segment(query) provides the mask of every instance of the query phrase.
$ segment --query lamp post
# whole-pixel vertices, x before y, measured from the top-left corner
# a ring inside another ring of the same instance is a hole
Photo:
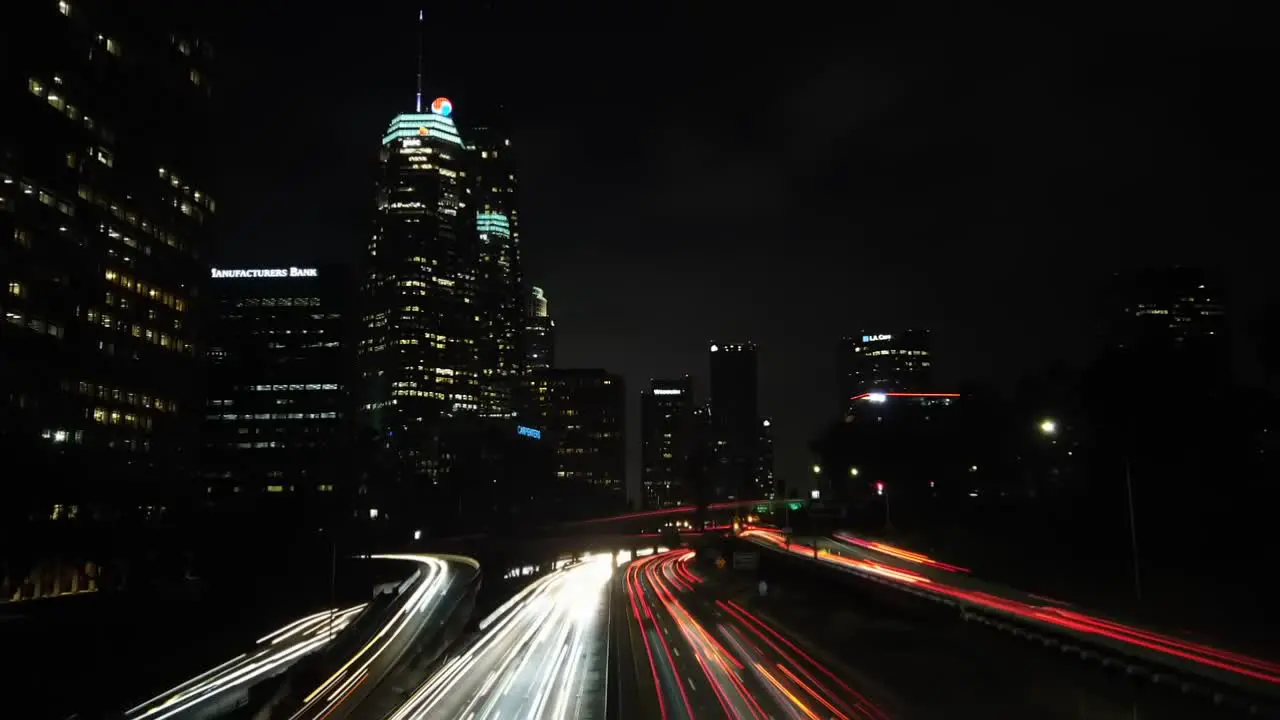
[[[822,477],[823,469],[821,465],[815,463],[812,467],[812,471],[815,477],[815,487],[810,493],[810,505],[809,526],[812,530],[813,513],[812,515],[813,503],[820,500],[822,493]],[[813,543],[814,557],[816,560],[818,556],[818,543],[815,536]]]
[[[1124,458],[1124,465],[1131,540],[1131,550],[1133,566],[1133,575],[1136,598],[1139,603],[1142,599],[1141,590],[1137,533],[1134,506],[1132,481],[1129,457],[1127,451]]]
[[[814,463],[811,469],[814,476],[814,486],[815,490],[811,492],[811,499],[815,500],[819,497],[822,490],[823,480],[822,482],[823,469],[821,465]]]
[[[1140,603],[1142,598],[1141,589],[1139,554],[1131,470],[1131,465],[1128,450],[1126,446],[1123,460],[1126,491],[1126,501],[1129,518],[1129,525],[1131,545],[1131,555],[1133,567],[1133,579],[1136,598]],[[1050,418],[1044,418],[1037,427],[1044,436],[1056,436],[1058,432],[1058,425],[1056,421]]]

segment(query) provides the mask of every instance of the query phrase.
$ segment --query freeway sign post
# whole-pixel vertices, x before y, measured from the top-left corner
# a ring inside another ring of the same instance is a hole
[[[735,551],[733,554],[733,568],[739,570],[754,570],[758,568],[759,560],[759,552],[745,552]]]

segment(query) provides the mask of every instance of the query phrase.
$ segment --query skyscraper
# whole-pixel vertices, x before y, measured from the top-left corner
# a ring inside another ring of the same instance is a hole
[[[533,286],[529,298],[528,315],[532,317],[549,317],[549,303],[542,288]]]
[[[4,508],[18,514],[84,518],[98,511],[152,513],[188,487],[199,418],[199,384],[192,381],[202,354],[200,290],[206,282],[216,204],[210,193],[209,143],[194,138],[207,138],[214,48],[194,31],[186,4],[160,3],[131,4],[51,2],[28,7],[4,35],[6,61],[0,69],[0,270],[0,445],[6,458]]]
[[[468,146],[475,162],[474,195],[476,204],[479,251],[478,285],[485,355],[482,359],[485,375],[484,391],[487,414],[509,415],[512,410],[512,393],[522,374],[522,366],[525,359],[521,340],[526,325],[521,265],[517,155],[502,107],[468,126]]]
[[[756,497],[773,499],[778,493],[777,482],[774,475],[774,461],[773,422],[771,418],[762,418],[760,422],[760,429],[758,459],[758,464],[755,477]]]
[[[554,367],[555,359],[555,329],[554,322],[549,314],[548,301],[542,289],[538,287],[533,287],[524,322],[523,345],[525,356],[524,364],[526,371],[531,373]]]
[[[345,465],[352,450],[351,335],[348,331],[353,284],[348,267],[327,266],[227,270],[214,267],[211,294],[217,310],[209,329],[209,375],[200,469],[208,499],[216,506],[318,511],[337,502],[314,502],[354,494]]]
[[[565,500],[567,510],[608,512],[622,508],[626,500],[625,383],[622,377],[600,369],[553,369],[529,374],[524,385],[521,420],[538,431],[543,439],[554,445],[556,486],[553,491]]]
[[[651,509],[690,503],[695,498],[688,470],[694,439],[693,415],[694,407],[692,379],[687,375],[678,379],[652,379],[649,388],[642,392],[641,425],[641,483],[644,507]]]
[[[429,112],[396,115],[382,138],[375,227],[365,252],[362,293],[364,334],[358,348],[363,418],[398,457],[404,472],[435,478],[441,459],[432,451],[440,424],[454,417],[493,412],[493,395],[486,386],[497,370],[484,364],[495,356],[489,333],[490,326],[481,309],[481,253],[477,227],[477,205],[472,199],[469,155],[452,117],[452,102],[440,96],[431,103]],[[492,235],[497,221],[489,218],[485,230]]]
[[[757,349],[754,343],[726,343],[712,342],[709,347],[710,383],[711,394],[709,406],[714,432],[717,454],[716,463],[710,478],[710,495],[712,500],[739,499],[754,493],[759,465],[761,419],[758,402],[758,368]]]
[[[840,388],[840,408],[844,414],[848,414],[850,398],[868,392],[926,392],[932,389],[933,381],[930,334],[928,330],[907,329],[893,332],[864,330],[856,335],[842,338],[840,346],[839,366],[841,375]]]

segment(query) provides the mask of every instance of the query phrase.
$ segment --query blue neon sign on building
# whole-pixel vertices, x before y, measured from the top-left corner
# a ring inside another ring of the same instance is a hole
[[[541,439],[541,431],[538,429],[521,425],[517,425],[517,431],[518,435],[529,437],[533,439]]]

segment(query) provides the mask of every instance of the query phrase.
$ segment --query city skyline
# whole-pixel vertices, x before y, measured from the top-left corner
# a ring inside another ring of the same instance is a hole
[[[1280,296],[1256,250],[1271,196],[1257,151],[1271,131],[1261,106],[1262,24],[1211,8],[1066,13],[1057,8],[871,7],[842,25],[828,7],[769,14],[768,34],[727,30],[720,9],[685,3],[548,8],[505,0],[447,4],[385,0],[331,13],[291,0],[256,5],[41,0],[0,28],[13,57],[0,76],[0,448],[7,460],[0,530],[0,643],[19,659],[13,688],[63,687],[6,698],[22,717],[289,716],[293,718],[794,717],[1056,717],[1236,718],[1280,711],[1280,633],[1266,596],[1280,468]]]
[[[916,19],[886,13],[853,34],[845,51],[763,50],[731,75],[711,56],[676,35],[656,36],[657,18],[637,19],[637,34],[578,38],[570,48],[536,32],[491,44],[462,18],[429,7],[424,92],[452,98],[460,118],[495,100],[510,108],[521,145],[525,279],[555,298],[558,366],[607,368],[635,382],[702,371],[704,343],[712,337],[750,338],[761,347],[761,408],[776,419],[779,474],[803,465],[804,444],[830,406],[838,367],[830,349],[839,336],[862,326],[932,327],[940,387],[981,379],[1005,386],[1059,358],[1078,364],[1088,358],[1094,330],[1091,287],[1113,270],[1148,262],[1226,265],[1235,302],[1264,296],[1262,270],[1244,263],[1246,217],[1233,210],[1245,179],[1228,173],[1203,108],[1216,103],[1253,102],[1224,86],[1182,82],[1189,69],[1214,74],[1232,63],[1203,51],[1189,56],[1163,35],[1103,56],[1088,43],[1106,39],[1102,30],[1073,25],[1074,40],[1031,21],[1035,36],[1008,35],[984,13]],[[244,56],[223,70],[226,99],[238,116],[278,95],[305,101],[324,96],[328,109],[292,148],[267,158],[256,149],[276,144],[284,117],[226,133],[227,150],[273,182],[227,176],[221,221],[227,243],[218,256],[243,263],[308,255],[319,261],[355,259],[347,245],[367,232],[367,183],[375,157],[366,139],[413,100],[416,6],[393,4],[344,21],[314,17],[356,45],[339,59],[246,41],[243,30],[223,33],[246,42]],[[773,96],[782,112],[775,151],[751,154],[764,121],[736,110],[758,104]],[[1055,57],[1062,52],[1085,53],[1083,68],[1115,79],[1096,88],[1064,73]],[[254,23],[285,36],[295,15],[288,4],[266,10]],[[1012,148],[1058,134],[1073,140],[1030,159]],[[960,39],[991,48],[952,67],[944,62]],[[330,150],[315,176],[303,147],[322,140]],[[631,60],[654,43],[676,47],[658,60]],[[1183,64],[1161,69],[1144,58],[1173,53]],[[994,64],[996,55],[1024,56],[1022,71]],[[758,198],[781,182],[792,188],[766,204]],[[1191,159],[1141,164],[1159,142],[1161,156]],[[492,27],[505,32],[520,20],[498,13]],[[632,392],[628,421],[639,422],[638,396]],[[1190,33],[1191,19],[1174,17],[1175,29]],[[809,165],[790,165],[792,156],[822,158]],[[849,77],[859,78],[847,91],[832,92]],[[1058,94],[1066,98],[1063,109],[1046,104]],[[276,207],[310,208],[296,217]]]

